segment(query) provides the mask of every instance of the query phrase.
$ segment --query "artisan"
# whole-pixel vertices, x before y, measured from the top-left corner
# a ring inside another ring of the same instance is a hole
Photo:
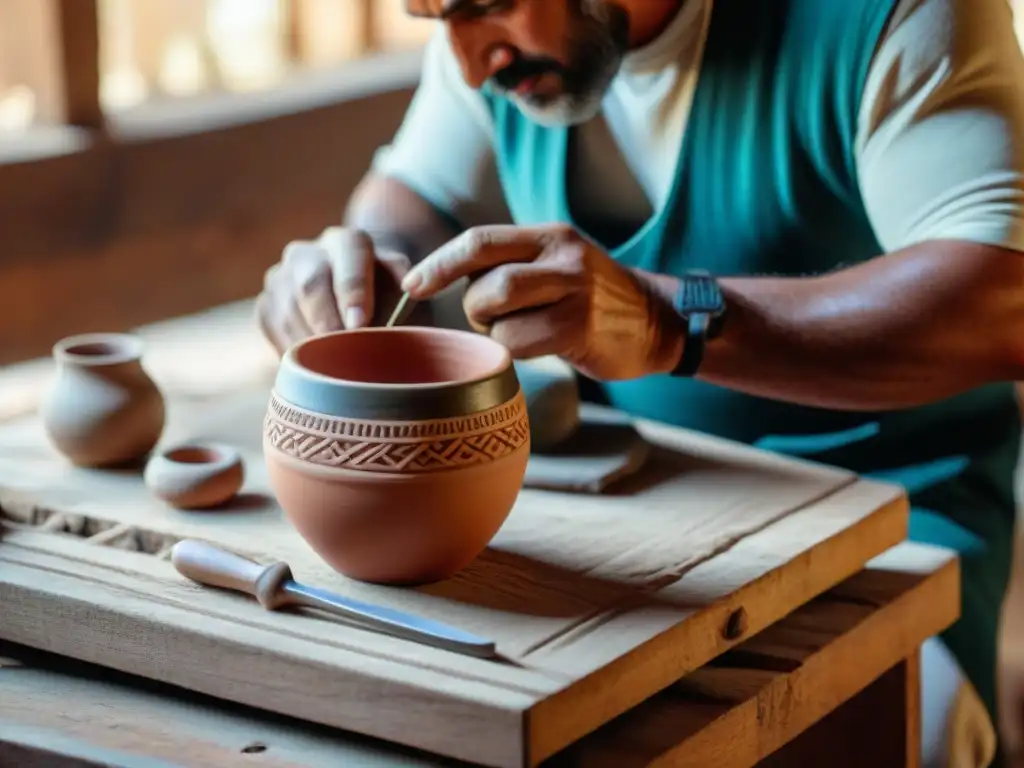
[[[442,22],[426,53],[421,82],[395,141],[381,150],[348,207],[345,226],[329,228],[316,242],[294,242],[269,274],[257,306],[262,329],[279,349],[313,333],[383,322],[373,300],[396,282],[422,300],[470,276],[462,301],[466,320],[507,345],[518,358],[558,354],[623,410],[903,484],[912,499],[911,539],[954,547],[962,557],[962,619],[923,650],[924,764],[944,765],[953,702],[976,704],[966,725],[980,766],[1000,761],[995,733],[997,628],[1011,564],[1015,511],[1013,478],[1022,428],[1012,382],[1024,377],[1024,63],[1005,0],[405,0],[409,14]]]

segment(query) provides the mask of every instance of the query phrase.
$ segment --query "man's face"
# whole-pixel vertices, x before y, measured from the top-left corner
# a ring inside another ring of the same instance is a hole
[[[476,89],[489,82],[495,90],[505,93],[532,119],[544,125],[571,125],[585,122],[597,114],[604,96],[629,47],[629,19],[625,10],[610,0],[406,0],[407,11],[412,15],[441,19],[446,23],[453,48],[468,83]]]

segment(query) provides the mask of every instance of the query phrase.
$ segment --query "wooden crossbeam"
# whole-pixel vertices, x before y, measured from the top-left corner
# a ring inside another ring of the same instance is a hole
[[[70,125],[102,131],[106,125],[100,99],[100,40],[98,0],[55,0],[58,35],[60,70],[63,82],[63,107],[64,121]]]

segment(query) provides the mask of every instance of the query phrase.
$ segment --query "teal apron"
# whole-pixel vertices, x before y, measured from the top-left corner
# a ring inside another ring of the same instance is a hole
[[[825,272],[875,257],[882,252],[859,193],[854,153],[859,102],[871,60],[896,0],[716,0],[701,72],[670,195],[664,207],[627,240],[615,242],[587,232],[623,264],[672,275],[697,267],[721,275],[802,275]],[[996,643],[999,612],[1008,581],[1015,514],[1013,482],[1020,437],[1020,416],[1012,384],[994,384],[927,407],[867,414],[816,409],[754,397],[698,381],[653,377],[601,385],[609,402],[625,411],[904,484],[912,500],[911,539],[953,547],[962,555],[962,619],[942,636],[996,721]],[[496,127],[495,146],[503,190],[517,224],[574,223],[567,199],[566,167],[572,130],[544,128],[528,120],[508,99],[485,92]]]

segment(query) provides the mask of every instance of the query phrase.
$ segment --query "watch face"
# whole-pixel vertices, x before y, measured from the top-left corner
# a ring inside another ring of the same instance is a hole
[[[694,275],[687,275],[680,282],[680,289],[677,295],[676,310],[681,314],[690,314],[701,312],[717,315],[725,310],[724,301],[720,288],[714,278]]]

